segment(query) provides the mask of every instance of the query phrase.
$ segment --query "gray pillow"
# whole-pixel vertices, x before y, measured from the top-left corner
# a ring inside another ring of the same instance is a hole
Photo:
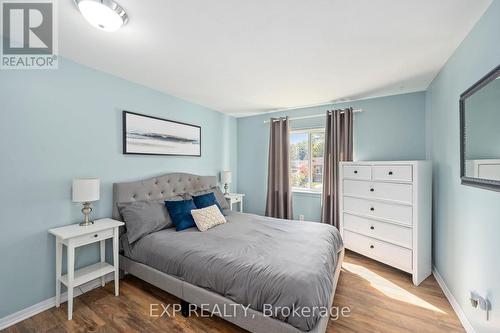
[[[185,199],[190,199],[192,195],[193,196],[196,196],[209,193],[214,193],[215,196],[218,203],[223,210],[226,210],[230,208],[224,196],[224,195],[218,186],[214,186],[209,189],[195,192],[190,192],[185,194]]]
[[[129,243],[131,244],[149,234],[173,226],[172,221],[168,213],[163,200],[156,200],[152,201],[140,201],[125,203],[118,203],[117,205],[120,213],[125,223]],[[182,200],[183,198],[179,196],[171,198],[167,200]]]

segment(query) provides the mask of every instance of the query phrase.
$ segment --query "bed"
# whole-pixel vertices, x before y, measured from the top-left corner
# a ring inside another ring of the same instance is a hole
[[[252,332],[306,332],[325,333],[329,317],[320,314],[325,308],[330,309],[334,296],[344,252],[340,235],[335,228],[322,224],[283,220],[236,212],[228,212],[226,217],[228,222],[202,233],[195,228],[177,232],[172,227],[148,235],[130,245],[125,240],[120,256],[120,269],[164,290],[191,304],[205,308],[231,309],[231,315],[222,318]],[[137,182],[117,183],[113,185],[113,218],[121,220],[116,203],[161,199],[184,193],[206,190],[218,184],[215,176],[200,176],[182,173],[173,173]],[[300,312],[302,308],[316,309],[313,314]],[[298,312],[287,314],[286,309],[298,308]],[[243,307],[233,305],[242,303]]]

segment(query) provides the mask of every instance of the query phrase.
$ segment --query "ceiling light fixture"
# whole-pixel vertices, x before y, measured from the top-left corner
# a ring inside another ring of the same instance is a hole
[[[123,25],[127,23],[128,17],[124,9],[114,1],[110,0],[74,0],[84,18],[93,26],[99,29],[110,32],[118,30]]]

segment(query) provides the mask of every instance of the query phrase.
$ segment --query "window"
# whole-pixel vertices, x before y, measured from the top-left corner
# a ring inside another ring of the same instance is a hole
[[[301,190],[317,192],[321,192],[322,188],[324,155],[324,129],[311,129],[309,130],[303,130],[291,131],[290,136],[290,149],[291,183],[294,190]]]

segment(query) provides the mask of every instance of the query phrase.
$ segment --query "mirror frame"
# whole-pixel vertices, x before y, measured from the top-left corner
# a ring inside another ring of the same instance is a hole
[[[500,191],[500,181],[469,177],[465,175],[465,143],[466,138],[465,127],[465,103],[466,99],[495,79],[500,73],[500,65],[499,65],[483,77],[460,95],[459,105],[460,121],[460,168],[461,184],[471,186],[478,187],[489,190]]]

